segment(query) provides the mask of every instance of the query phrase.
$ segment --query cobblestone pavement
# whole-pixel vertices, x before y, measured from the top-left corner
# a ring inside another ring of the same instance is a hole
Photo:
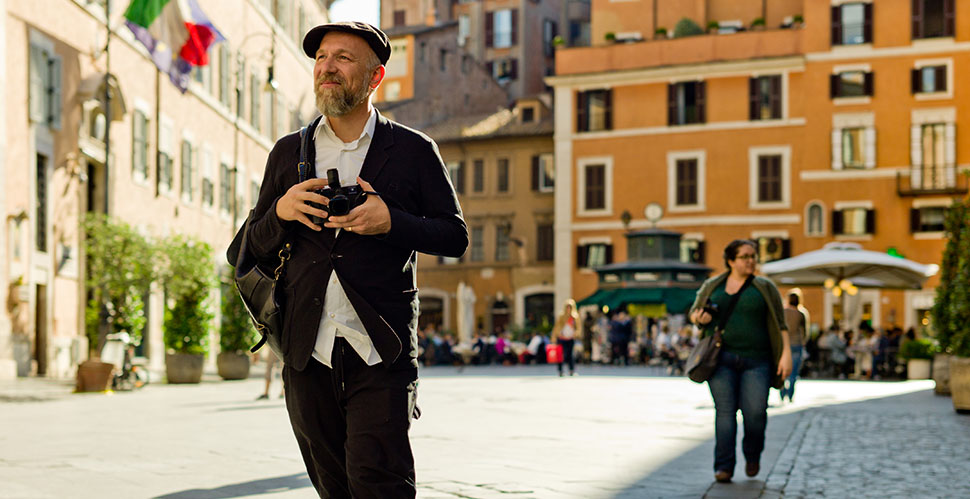
[[[664,497],[754,498],[805,497],[970,497],[970,417],[955,414],[949,399],[932,395],[932,382],[801,381],[795,404],[779,405],[773,390],[761,474],[751,480],[743,476],[743,458],[731,484],[713,484],[711,465],[713,450],[713,407],[707,387],[644,368],[579,367],[579,377],[558,378],[550,367],[493,367],[464,369],[436,368],[422,370],[418,399],[424,413],[411,430],[420,499],[558,498],[629,499]],[[225,382],[210,374],[195,386],[152,384],[137,392],[109,394],[70,394],[70,383],[39,380],[0,382],[0,493],[3,499],[124,497],[186,499],[251,497],[281,499],[314,497],[289,426],[282,400],[254,401],[263,388],[259,365],[250,380]]]

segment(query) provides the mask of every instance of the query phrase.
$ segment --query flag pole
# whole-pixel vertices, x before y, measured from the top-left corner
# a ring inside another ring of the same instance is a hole
[[[104,187],[103,200],[103,208],[105,215],[109,214],[109,166],[111,155],[111,146],[110,135],[112,119],[110,80],[110,46],[112,33],[110,11],[111,1],[105,2],[105,25],[107,33],[105,47],[106,66],[104,80],[104,96],[105,132],[104,136],[105,148],[105,154],[103,170]]]
[[[155,198],[160,196],[160,184],[163,165],[161,163],[160,138],[161,123],[160,118],[160,90],[161,72],[156,65],[155,111],[155,122],[156,126],[155,141],[156,170],[155,181]]]

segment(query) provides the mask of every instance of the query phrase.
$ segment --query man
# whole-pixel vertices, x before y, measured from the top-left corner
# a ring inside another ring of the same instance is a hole
[[[362,22],[324,24],[309,30],[303,41],[304,52],[315,61],[313,81],[317,107],[323,116],[308,132],[313,139],[308,150],[309,180],[298,182],[299,133],[280,138],[269,155],[259,196],[250,224],[248,244],[261,263],[271,269],[279,264],[278,253],[285,243],[292,244],[291,257],[278,284],[284,314],[281,341],[286,402],[292,425],[312,483],[321,497],[413,498],[416,494],[413,458],[407,433],[412,415],[416,412],[418,304],[415,269],[417,251],[451,257],[462,256],[468,244],[467,230],[457,199],[436,145],[428,137],[380,116],[369,100],[383,78],[391,47],[383,31]],[[328,206],[328,198],[315,192],[327,185],[326,171],[336,167],[344,186],[355,182],[372,194],[345,216],[331,216],[321,227],[310,216],[326,218],[328,213],[306,202]]]

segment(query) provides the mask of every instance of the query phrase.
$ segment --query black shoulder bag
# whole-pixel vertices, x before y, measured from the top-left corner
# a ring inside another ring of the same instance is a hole
[[[253,217],[253,210],[234,238],[227,253],[230,263],[235,265],[234,280],[237,289],[261,338],[257,344],[250,349],[254,353],[266,343],[281,360],[283,356],[281,345],[282,333],[282,313],[276,296],[276,285],[284,270],[286,262],[290,259],[291,244],[287,242],[279,252],[279,264],[271,275],[258,266],[254,255],[248,251],[248,230]],[[309,137],[307,126],[300,129],[301,142],[298,169],[300,183],[306,180],[308,173],[307,153]]]
[[[687,360],[685,370],[690,380],[699,383],[707,381],[716,370],[722,343],[722,333],[741,295],[755,277],[751,275],[745,281],[741,287],[732,297],[726,309],[720,316],[718,324],[715,329],[714,334],[701,338],[691,351]]]

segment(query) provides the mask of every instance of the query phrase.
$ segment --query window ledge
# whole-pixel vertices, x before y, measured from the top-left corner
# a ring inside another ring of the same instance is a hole
[[[956,39],[952,36],[946,36],[944,37],[937,37],[915,38],[911,42],[913,46],[929,47],[945,47],[953,45]]]
[[[833,99],[833,103],[836,105],[863,105],[871,103],[871,96],[855,97],[838,97],[838,96]]]
[[[764,209],[764,210],[775,209],[786,209],[790,208],[790,202],[786,201],[780,202],[768,202],[760,203],[762,202],[751,204],[749,205],[749,209],[759,210]]]
[[[668,206],[667,212],[672,213],[693,213],[702,212],[706,211],[706,206],[702,205],[676,205],[674,206]]]
[[[835,237],[836,241],[870,241],[874,238],[872,234],[860,234],[858,235],[836,235]]]
[[[915,94],[915,98],[917,101],[938,100],[953,99],[953,92],[945,91],[943,92],[919,93]]]
[[[611,216],[613,211],[604,209],[602,210],[582,210],[582,209],[577,212],[577,217],[590,217]]]
[[[944,231],[934,231],[932,232],[917,232],[913,233],[913,238],[917,240],[937,240],[944,239],[945,235]]]

